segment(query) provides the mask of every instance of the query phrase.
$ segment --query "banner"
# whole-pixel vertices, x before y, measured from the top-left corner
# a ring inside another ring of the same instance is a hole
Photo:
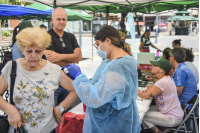
[[[135,58],[136,58],[135,45],[135,29],[134,20],[132,16],[133,15],[129,15],[127,20],[127,24],[128,24],[130,30],[131,36],[133,43],[132,47],[133,45],[133,50],[135,51],[132,52]]]

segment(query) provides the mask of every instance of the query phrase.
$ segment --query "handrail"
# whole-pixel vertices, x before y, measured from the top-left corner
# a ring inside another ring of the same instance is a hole
[[[0,37],[2,41],[3,34],[2,36],[3,31],[9,34],[10,36],[10,47],[12,44],[12,38],[13,34],[2,28],[0,28]]]
[[[11,36],[12,36],[12,33],[11,33],[6,30],[2,28],[0,28],[0,30],[1,30],[7,33]]]

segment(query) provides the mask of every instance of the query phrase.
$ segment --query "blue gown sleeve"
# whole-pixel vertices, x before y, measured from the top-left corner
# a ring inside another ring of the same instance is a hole
[[[86,106],[92,108],[97,108],[109,102],[115,98],[118,99],[122,99],[123,90],[124,92],[125,90],[125,81],[123,77],[123,76],[116,72],[112,71],[109,71],[101,75],[97,82],[93,85],[92,84],[90,80],[84,74],[80,74],[72,83],[79,97]]]

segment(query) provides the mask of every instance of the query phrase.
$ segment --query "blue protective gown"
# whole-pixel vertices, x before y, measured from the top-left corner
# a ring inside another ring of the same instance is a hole
[[[103,60],[101,64],[98,68],[93,77],[91,81],[83,74],[79,74],[73,82],[73,85],[79,97],[82,101],[87,107],[84,120],[83,133],[140,133],[141,122],[136,104],[136,100],[138,92],[138,82],[137,65],[137,61],[131,56],[127,55],[127,56],[117,59],[110,61],[109,59]]]

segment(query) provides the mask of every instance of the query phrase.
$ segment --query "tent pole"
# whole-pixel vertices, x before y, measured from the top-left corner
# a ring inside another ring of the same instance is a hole
[[[56,8],[56,0],[54,0],[54,8]]]
[[[172,10],[171,22],[171,28],[170,35],[172,35],[173,27],[173,12]]]
[[[93,16],[92,25],[92,62],[93,60],[93,23],[95,15],[95,12],[93,12]]]
[[[79,42],[81,50],[82,48],[82,39],[81,41],[82,35],[81,22],[81,20],[79,20]],[[81,13],[81,10],[78,11]]]
[[[156,35],[155,42],[157,45],[157,41],[158,31],[158,25],[159,27],[158,22],[158,11],[156,14],[156,28],[157,26],[156,31]]]
[[[106,15],[107,19],[107,26],[108,24],[109,12],[109,7],[107,5],[107,17]]]

